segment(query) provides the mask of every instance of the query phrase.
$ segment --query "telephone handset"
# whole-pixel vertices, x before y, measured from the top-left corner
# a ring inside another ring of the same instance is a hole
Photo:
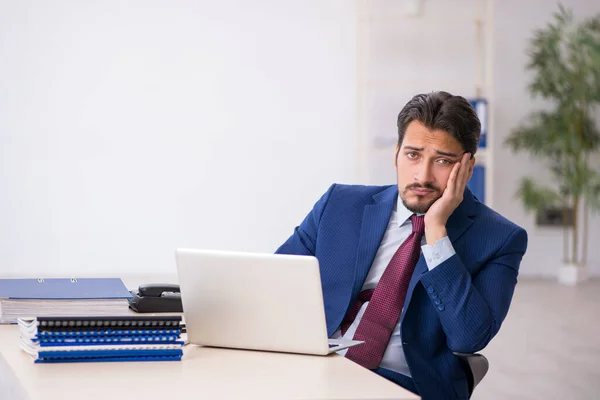
[[[169,284],[146,284],[139,286],[138,291],[131,291],[133,297],[130,301],[129,307],[133,310],[139,313],[183,312],[179,285]]]

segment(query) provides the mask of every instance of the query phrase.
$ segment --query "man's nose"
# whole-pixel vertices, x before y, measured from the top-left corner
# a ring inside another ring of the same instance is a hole
[[[414,177],[415,181],[422,182],[422,183],[427,182],[431,182],[433,177],[432,172],[432,168],[430,164],[428,163],[420,163]]]

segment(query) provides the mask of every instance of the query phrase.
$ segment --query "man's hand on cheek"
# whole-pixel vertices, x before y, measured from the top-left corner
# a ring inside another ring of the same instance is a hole
[[[467,183],[472,171],[472,166],[470,162],[471,157],[471,153],[465,153],[459,162],[455,163],[450,174],[448,181],[447,186],[442,195],[437,201],[433,203],[425,215],[425,232],[427,243],[433,246],[437,240],[441,239],[447,235],[446,228],[446,224],[449,217],[463,200],[463,194]]]

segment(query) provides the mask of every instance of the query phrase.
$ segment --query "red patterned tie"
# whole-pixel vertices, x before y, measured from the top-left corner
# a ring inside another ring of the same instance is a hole
[[[355,333],[353,339],[365,341],[365,343],[348,349],[346,357],[369,369],[374,369],[378,368],[387,347],[389,340],[401,314],[410,280],[415,267],[420,255],[421,241],[424,231],[424,216],[411,215],[412,232],[395,253],[380,279],[372,295]]]

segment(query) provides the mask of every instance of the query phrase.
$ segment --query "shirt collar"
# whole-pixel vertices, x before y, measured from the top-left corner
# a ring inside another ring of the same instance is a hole
[[[396,220],[398,227],[402,226],[411,216],[413,213],[405,207],[400,196],[401,195],[398,195],[396,203]]]
[[[398,195],[396,203],[396,220],[398,227],[401,227],[414,213],[406,208],[403,203],[401,197],[400,199],[400,195]],[[415,214],[420,216],[425,214]]]

